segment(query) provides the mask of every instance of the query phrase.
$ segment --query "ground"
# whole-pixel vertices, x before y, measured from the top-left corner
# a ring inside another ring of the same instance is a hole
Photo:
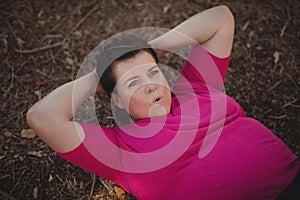
[[[36,137],[29,139],[25,114],[29,107],[39,99],[60,85],[75,78],[78,69],[85,56],[100,42],[106,38],[115,34],[129,29],[148,26],[171,28],[188,17],[207,8],[222,4],[227,5],[234,14],[236,22],[234,46],[225,85],[226,92],[241,104],[248,116],[258,119],[284,141],[296,155],[300,158],[300,112],[300,102],[299,98],[300,88],[299,48],[300,42],[300,19],[298,13],[300,9],[300,3],[296,0],[270,0],[264,1],[258,0],[220,1],[216,0],[152,1],[123,1],[119,0],[105,1],[69,1],[65,0],[55,1],[10,1],[0,0],[0,43],[1,85],[0,96],[1,100],[0,111],[0,199],[134,199],[134,198],[110,182],[95,176],[57,157],[41,140]],[[99,120],[102,125],[108,126],[113,124],[110,112],[106,107],[108,103],[106,98],[100,96],[101,103],[98,107]],[[171,65],[176,65],[176,61],[169,59]]]

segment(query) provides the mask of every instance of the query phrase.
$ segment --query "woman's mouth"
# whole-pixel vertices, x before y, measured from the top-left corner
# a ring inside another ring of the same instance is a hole
[[[153,103],[158,104],[160,104],[162,101],[162,96],[157,96],[159,97],[156,97],[153,99]]]

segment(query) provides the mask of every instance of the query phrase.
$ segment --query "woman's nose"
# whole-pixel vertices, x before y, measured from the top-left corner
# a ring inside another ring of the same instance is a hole
[[[151,93],[157,90],[157,84],[156,84],[152,82],[153,83],[147,83],[145,86],[145,92],[147,93]]]

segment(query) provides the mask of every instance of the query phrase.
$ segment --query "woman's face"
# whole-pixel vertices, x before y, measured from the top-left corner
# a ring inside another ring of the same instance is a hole
[[[171,92],[167,80],[158,67],[153,57],[147,52],[141,50],[135,57],[116,62],[113,70],[116,81],[116,87],[111,95],[115,103],[119,108],[124,109],[129,113],[134,120],[158,116],[162,116],[167,114],[170,112],[171,102]]]

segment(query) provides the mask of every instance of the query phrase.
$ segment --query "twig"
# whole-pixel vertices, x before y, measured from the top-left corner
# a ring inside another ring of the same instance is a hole
[[[12,189],[8,195],[5,200],[7,200],[11,197],[10,196],[15,189],[16,187],[19,183],[23,177],[24,173],[25,175],[26,170],[26,168],[22,173],[17,182]]]
[[[63,42],[59,42],[54,44],[53,44],[40,47],[29,50],[23,50],[14,48],[15,52],[23,54],[35,53],[37,52],[46,50],[58,47],[63,45],[65,43]]]
[[[62,34],[48,34],[44,36],[43,39],[49,39],[58,38],[62,38]]]
[[[0,198],[2,196],[4,199],[7,195],[8,197],[7,196],[8,200],[16,200],[16,199],[10,196],[8,196],[8,194],[1,190],[0,191]]]
[[[284,34],[288,24],[291,18],[290,16],[286,21],[282,29],[281,30],[280,37],[282,38]]]
[[[11,117],[6,121],[2,124],[1,123],[0,128],[4,127],[5,125],[14,119],[20,116],[20,112],[21,113],[25,112],[28,108],[29,107],[25,106],[20,110],[22,111],[15,114],[15,115]]]
[[[37,69],[34,70],[34,71],[47,78],[51,79],[52,77],[45,73]]]
[[[278,116],[269,116],[269,118],[278,119],[282,119],[287,117],[287,115],[285,113],[284,115]]]
[[[5,60],[7,65],[11,68],[12,72],[11,73],[11,81],[9,89],[11,89],[13,87],[14,73],[14,67],[11,65],[10,64],[8,61],[7,57]]]
[[[16,99],[21,99],[19,96],[12,94],[9,92],[11,90],[5,90],[4,88],[0,88],[0,90],[12,97]],[[0,124],[0,129],[2,127]]]
[[[91,199],[93,194],[94,187],[95,183],[95,176],[96,178],[95,173],[93,176],[92,185],[89,197],[88,199]]]
[[[293,106],[294,103],[298,101],[298,99],[294,99],[294,100],[287,103],[283,105],[283,107],[292,106]]]
[[[267,90],[270,91],[277,87],[282,81],[281,80],[277,82],[272,86],[272,87]]]
[[[46,173],[46,167],[47,166],[43,165],[41,167],[41,173],[39,173],[40,178],[39,191],[38,190],[39,194],[39,199],[45,199],[45,189],[46,179],[45,181]]]
[[[65,42],[76,29],[91,15],[94,11],[98,9],[98,7],[94,7],[91,11],[86,14],[74,27],[67,35],[63,40],[64,41],[53,44],[40,47],[32,49],[27,50],[23,50],[14,48],[15,52],[23,54],[35,53],[37,52],[46,50],[58,47],[63,45]]]
[[[56,63],[54,55],[52,49],[50,50],[50,54],[53,64],[57,65],[56,64]]]
[[[294,85],[297,89],[298,90],[300,90],[299,86],[298,85],[293,79],[291,75],[287,72],[286,71],[285,69],[284,71],[285,73]]]
[[[102,184],[109,192],[109,194],[113,194],[114,193],[113,189],[104,182],[104,180],[100,179],[100,180]]]
[[[288,19],[286,20],[284,25],[282,29],[281,30],[280,37],[282,38],[284,34],[288,24],[291,19],[290,12],[289,13],[289,8],[287,8],[288,15]]]
[[[273,1],[269,0],[267,1],[273,5],[273,6],[277,7],[279,5],[276,5]]]
[[[30,183],[32,179],[36,174],[37,173],[40,171],[41,165],[39,165],[38,169],[36,165],[35,165],[31,167],[33,167],[33,169],[35,169],[33,173],[30,177],[30,178],[25,180],[22,185],[23,186],[21,190],[20,192],[19,190],[19,194],[17,198],[17,199],[21,199],[21,195],[25,196],[23,194],[23,192],[24,190],[28,184],[29,183]]]
[[[32,49],[24,50],[14,48],[15,52],[23,54],[35,53],[37,52],[46,50],[58,47],[63,45],[65,42],[76,29],[89,17],[92,13],[98,9],[98,6],[96,6],[85,15],[73,28],[67,35],[63,40],[64,41],[53,44],[40,47]],[[11,28],[10,24],[9,27]]]
[[[250,20],[246,20],[248,21],[243,25],[242,30],[243,31],[245,31],[250,23]]]
[[[98,9],[98,6],[95,7],[86,14],[73,28],[67,35],[63,40],[64,43],[76,29],[89,17],[92,13]]]
[[[300,108],[300,105],[296,105],[292,104],[290,106],[294,108]]]
[[[270,109],[268,110],[263,113],[261,118],[263,118],[266,114],[271,112],[272,111],[274,110]]]
[[[17,38],[13,29],[9,22],[7,22],[7,24],[9,28],[12,33],[12,35],[16,41],[17,39]]]

